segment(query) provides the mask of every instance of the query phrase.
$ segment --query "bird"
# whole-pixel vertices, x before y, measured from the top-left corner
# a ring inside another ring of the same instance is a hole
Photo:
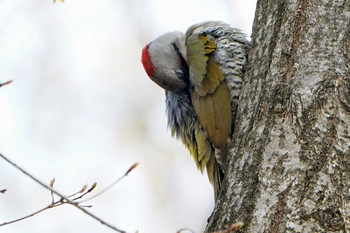
[[[207,21],[190,26],[185,33],[175,31],[166,33],[149,42],[142,50],[141,60],[144,68],[150,79],[165,90],[166,113],[169,127],[172,136],[181,139],[193,158],[197,167],[202,173],[206,169],[209,180],[213,185],[215,201],[217,200],[227,168],[227,158],[229,151],[229,145],[234,132],[236,115],[243,83],[244,70],[247,63],[247,55],[250,45],[244,33],[221,21]]]

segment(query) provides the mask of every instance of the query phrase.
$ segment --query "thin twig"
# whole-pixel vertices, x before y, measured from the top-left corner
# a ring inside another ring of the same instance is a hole
[[[62,202],[60,203],[58,202],[54,203],[53,203],[48,206],[45,207],[35,212],[23,217],[16,219],[12,221],[6,222],[0,224],[0,227],[6,225],[21,221],[22,220],[23,220],[38,214],[43,211],[48,209],[51,208],[64,204],[66,203]]]
[[[5,86],[3,85],[7,85],[13,82],[11,79],[10,81],[8,81],[4,83],[0,83],[0,87]]]
[[[134,169],[138,166],[138,163],[134,163],[127,171],[124,175],[120,177],[108,186],[102,190],[98,193],[93,196],[82,201],[80,201],[80,203],[85,202],[97,197],[98,196],[102,194],[108,190],[113,186],[119,182],[125,177]]]
[[[51,197],[51,201],[52,199],[51,204],[55,203],[54,202],[54,196],[52,190],[50,193]],[[50,183],[50,186],[52,189],[55,182],[55,178],[53,178]]]
[[[82,189],[77,192],[66,197],[68,197],[69,198],[74,196],[80,193],[82,193],[87,189],[87,185],[85,185],[81,188]]]
[[[62,199],[66,201],[65,202],[74,206],[85,213],[86,214],[98,221],[102,224],[118,232],[122,233],[126,233],[126,232],[110,224],[98,217],[93,214],[80,206],[79,207],[79,203],[73,201],[68,198],[54,189],[50,187],[23,169],[21,168],[13,162],[6,157],[0,153],[0,157],[2,158],[16,168],[29,177],[37,183],[41,185],[43,187],[49,190],[57,195]],[[40,212],[43,210],[39,210]]]
[[[5,225],[10,224],[21,221],[22,220],[26,219],[35,215],[47,209],[47,207],[45,207],[33,213],[28,215],[21,218],[19,218],[15,220],[7,222],[4,222],[0,224],[0,227]]]
[[[176,233],[180,233],[184,231],[188,231],[192,233],[196,233],[195,232],[188,228],[183,228],[179,229]]]
[[[97,185],[96,181],[86,192],[75,198],[72,200],[76,200],[80,199],[89,193],[94,190]],[[79,192],[73,195],[73,196],[83,192],[86,190],[87,186],[84,186],[82,190]],[[78,202],[80,203],[83,201]]]

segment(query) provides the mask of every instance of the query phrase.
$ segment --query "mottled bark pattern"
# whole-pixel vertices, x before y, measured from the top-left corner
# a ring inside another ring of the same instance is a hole
[[[260,0],[257,4],[257,9],[252,38],[252,48],[249,55],[249,65],[241,95],[228,174],[217,204],[207,226],[207,233],[223,229],[234,222],[243,221],[245,225],[241,232],[350,232],[350,0],[294,0],[289,1],[273,0]]]

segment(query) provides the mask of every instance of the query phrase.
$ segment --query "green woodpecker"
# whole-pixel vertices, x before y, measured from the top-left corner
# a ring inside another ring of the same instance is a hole
[[[172,135],[180,138],[190,152],[197,166],[201,172],[206,168],[209,180],[214,186],[215,199],[217,197],[225,171],[228,148],[228,144],[233,134],[238,100],[242,86],[243,70],[247,60],[247,50],[249,44],[244,35],[238,30],[222,22],[211,21],[194,25],[187,30],[186,34],[179,32],[173,32],[167,33],[155,39],[145,46],[142,52],[142,63],[147,74],[156,84],[165,89],[166,97],[166,107],[169,127]]]

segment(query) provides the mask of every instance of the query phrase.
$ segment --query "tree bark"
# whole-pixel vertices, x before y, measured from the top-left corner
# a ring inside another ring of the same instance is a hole
[[[241,221],[246,225],[239,232],[350,232],[350,7],[350,0],[259,0],[253,28],[252,47],[249,56],[249,62],[241,95],[228,170],[224,181],[223,188],[208,224],[206,232],[218,231],[233,223]]]

